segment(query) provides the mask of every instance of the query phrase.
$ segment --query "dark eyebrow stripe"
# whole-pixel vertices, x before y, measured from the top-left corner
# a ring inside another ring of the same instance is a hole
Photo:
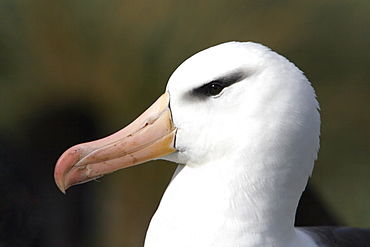
[[[233,84],[238,82],[244,78],[244,74],[241,72],[235,72],[231,74],[224,77],[222,77],[218,79],[211,82],[210,83],[218,82],[219,83],[224,87],[227,87],[232,85]]]
[[[217,84],[223,87],[224,88],[228,87],[240,81],[245,78],[245,74],[241,72],[234,72],[232,73],[227,75],[211,81],[211,82],[205,84],[197,88],[194,89],[189,93],[193,96],[200,96],[204,97],[208,96],[206,94],[207,87],[211,84]]]

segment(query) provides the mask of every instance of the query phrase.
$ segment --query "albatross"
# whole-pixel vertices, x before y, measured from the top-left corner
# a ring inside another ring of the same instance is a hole
[[[164,94],[130,125],[105,138],[71,147],[59,159],[55,168],[55,181],[62,193],[71,186],[93,180],[114,171],[155,159],[165,159],[179,164],[171,181],[150,224],[145,241],[145,246],[171,247],[264,246],[299,247],[324,246],[370,246],[370,230],[353,228],[333,228],[329,227],[295,228],[294,223],[296,209],[302,193],[312,172],[319,148],[320,122],[319,106],[313,87],[303,73],[293,63],[263,45],[251,42],[227,42],[204,50],[194,55],[181,64],[170,77]]]

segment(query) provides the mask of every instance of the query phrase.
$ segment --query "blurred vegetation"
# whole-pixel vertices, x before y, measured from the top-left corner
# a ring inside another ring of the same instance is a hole
[[[65,107],[79,110],[89,115],[96,126],[89,138],[106,135],[119,129],[135,118],[164,91],[167,80],[174,69],[187,57],[207,47],[230,40],[250,40],[264,44],[288,58],[304,71],[314,86],[321,104],[322,124],[321,150],[312,181],[324,201],[345,225],[370,226],[370,134],[369,73],[370,41],[370,0],[284,0],[278,1],[268,0],[254,1],[236,0],[140,1],[54,0],[0,0],[0,136],[4,143],[1,154],[10,146],[16,147],[16,154],[33,164],[27,171],[35,176],[28,179],[39,181],[45,177],[36,177],[45,168],[48,190],[43,197],[44,208],[55,206],[49,196],[67,203],[70,192],[65,196],[60,195],[52,180],[52,171],[59,154],[75,142],[89,141],[78,132],[58,134],[71,135],[70,139],[57,139],[56,133],[63,130],[59,110]],[[141,246],[148,223],[175,166],[157,161],[157,165],[146,165],[128,169],[103,179],[104,183],[93,183],[83,186],[76,198],[81,197],[84,188],[89,188],[89,215],[85,216],[90,228],[83,234],[71,233],[59,226],[61,233],[55,238],[50,237],[43,246],[57,246],[56,240],[63,241],[64,237],[77,238],[74,246],[88,244],[92,246]],[[40,165],[39,161],[54,141],[60,143],[53,150],[53,156]],[[48,125],[38,124],[36,119],[47,112],[56,113],[47,116]],[[5,167],[15,165],[8,161],[0,158],[0,164]],[[39,155],[34,156],[28,153],[29,148]],[[36,137],[39,132],[44,134],[44,139]],[[57,210],[65,210],[61,202]],[[32,163],[31,156],[39,162]],[[77,118],[71,117],[72,124]]]

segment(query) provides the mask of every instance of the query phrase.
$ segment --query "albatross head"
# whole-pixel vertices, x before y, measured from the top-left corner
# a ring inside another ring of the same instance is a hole
[[[274,244],[277,238],[282,243],[288,243],[292,237],[295,210],[300,196],[312,171],[319,146],[320,118],[315,93],[310,83],[300,70],[285,58],[262,45],[250,42],[228,42],[210,48],[195,54],[178,67],[170,78],[165,92],[152,106],[130,125],[114,134],[100,140],[77,145],[69,149],[59,158],[55,170],[55,179],[58,186],[63,192],[70,186],[89,181],[113,171],[154,159],[160,158],[186,165],[169,186],[153,219],[148,233],[149,243],[165,239],[158,246],[175,246],[179,238],[184,238],[191,247],[193,243],[215,246],[216,239],[221,247],[228,239],[245,238],[252,244]],[[260,232],[269,232],[269,238],[262,240]],[[242,227],[241,232],[234,229],[237,225]],[[247,225],[251,231],[243,230]]]
[[[319,145],[319,127],[320,123],[317,103],[314,91],[307,79],[299,69],[285,58],[259,44],[253,43],[230,42],[209,48],[191,57],[178,67],[170,78],[166,90],[170,95],[170,107],[174,124],[177,129],[175,146],[178,151],[165,157],[179,163],[196,166],[211,161],[225,158],[229,160],[233,157],[240,158],[245,155],[247,159],[264,157],[267,163],[273,159],[292,158],[299,155],[301,165],[308,175],[311,172]]]

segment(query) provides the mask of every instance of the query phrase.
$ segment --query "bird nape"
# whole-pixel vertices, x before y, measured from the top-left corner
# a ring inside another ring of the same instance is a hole
[[[319,147],[320,120],[319,107],[314,90],[306,77],[293,63],[262,45],[250,42],[229,42],[209,48],[194,55],[181,64],[170,77],[164,94],[146,111],[127,127],[108,137],[92,142],[80,144],[70,148],[60,157],[55,168],[55,181],[62,192],[73,185],[83,183],[120,169],[155,159],[163,159],[178,163],[180,167],[169,185],[151,222],[146,237],[145,246],[213,246],[302,246],[370,246],[370,230],[349,228],[294,228],[294,220],[297,206],[312,171]]]

